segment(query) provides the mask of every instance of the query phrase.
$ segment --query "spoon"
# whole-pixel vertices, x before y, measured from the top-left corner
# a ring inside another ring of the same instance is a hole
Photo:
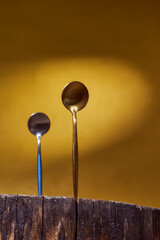
[[[42,195],[42,170],[41,153],[41,136],[48,132],[48,131],[50,127],[50,121],[47,115],[43,114],[45,113],[38,112],[31,115],[28,121],[28,127],[31,133],[35,135],[37,137],[38,151],[37,166],[38,184],[38,195]]]
[[[80,83],[82,82],[73,81],[75,82],[71,82],[67,85],[65,87],[62,93],[62,101],[65,107],[72,113],[73,125],[73,137],[72,152],[72,156],[73,176],[73,183],[74,197],[77,202],[78,192],[78,148],[77,129],[77,112],[82,109],[84,108],[88,101],[89,95],[88,91],[84,84]]]

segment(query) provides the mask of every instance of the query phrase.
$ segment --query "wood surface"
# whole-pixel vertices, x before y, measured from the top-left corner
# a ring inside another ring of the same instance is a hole
[[[0,195],[0,239],[5,240],[10,240],[14,239],[19,240],[48,240],[52,239],[59,240],[119,240],[160,240],[160,209],[139,206],[135,205],[116,202],[86,199],[79,199],[76,205],[74,198],[61,197],[35,196],[13,195]]]

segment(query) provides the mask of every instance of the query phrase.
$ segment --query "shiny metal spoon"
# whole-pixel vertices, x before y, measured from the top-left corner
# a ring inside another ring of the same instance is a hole
[[[73,139],[72,154],[73,174],[73,181],[74,197],[77,202],[78,192],[78,149],[77,130],[77,117],[76,115],[78,111],[84,108],[88,101],[89,95],[88,91],[84,84],[83,84],[80,82],[74,81],[65,86],[65,87],[62,93],[62,101],[64,105],[67,109],[71,111],[73,120]]]
[[[28,121],[28,127],[31,133],[35,135],[37,138],[38,150],[37,167],[38,185],[38,195],[42,195],[42,170],[41,153],[41,136],[48,132],[48,131],[50,127],[50,121],[47,115],[46,115],[43,113],[40,112],[32,114]]]

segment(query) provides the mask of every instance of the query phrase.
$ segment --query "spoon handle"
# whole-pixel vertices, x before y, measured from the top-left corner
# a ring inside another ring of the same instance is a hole
[[[73,141],[72,156],[73,172],[73,181],[74,197],[77,202],[78,192],[78,147],[77,130],[77,121],[76,112],[72,112],[73,120]]]
[[[37,170],[38,184],[38,195],[42,195],[42,169],[41,154],[41,136],[37,136],[38,150],[37,166]]]

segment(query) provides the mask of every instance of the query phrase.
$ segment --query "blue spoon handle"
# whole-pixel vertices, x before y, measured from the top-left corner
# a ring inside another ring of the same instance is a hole
[[[38,147],[38,151],[37,166],[37,171],[38,185],[38,195],[42,195],[42,168],[41,153],[41,143],[40,139],[41,141],[41,136],[39,136],[37,137]]]

